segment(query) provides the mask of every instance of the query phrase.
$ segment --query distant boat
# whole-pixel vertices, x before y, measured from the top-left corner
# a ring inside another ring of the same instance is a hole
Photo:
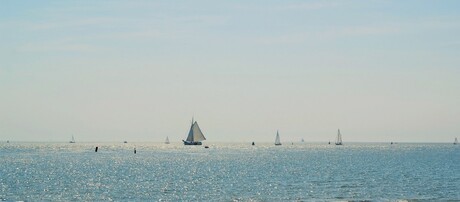
[[[124,141],[124,143],[129,143],[126,141]]]
[[[340,132],[340,129],[338,129],[337,139],[336,140],[335,145],[343,145],[342,140],[342,136]]]
[[[202,145],[202,142],[200,141],[206,140],[200,128],[199,127],[197,122],[192,119],[192,123],[189,131],[188,136],[186,140],[182,140],[185,146],[186,145]]]
[[[303,137],[301,140],[302,144],[304,141]]]
[[[453,144],[456,145],[458,144],[458,139],[456,137]]]
[[[75,140],[73,134],[72,136],[72,140],[68,142],[71,143],[75,143]]]
[[[280,141],[279,131],[277,131],[275,142],[276,147],[277,146],[282,145]]]
[[[167,137],[166,136],[165,144],[170,144],[169,138]]]

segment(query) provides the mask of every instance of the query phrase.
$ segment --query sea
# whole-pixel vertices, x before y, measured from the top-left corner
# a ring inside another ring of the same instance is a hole
[[[272,143],[256,143],[255,147],[249,143],[205,143],[209,148],[203,146],[185,146],[180,143],[87,143],[5,143],[0,143],[0,201],[460,201],[460,145],[446,144],[397,143],[346,143],[342,146],[330,145],[326,143],[292,143],[276,146]],[[97,145],[99,152],[94,152]]]

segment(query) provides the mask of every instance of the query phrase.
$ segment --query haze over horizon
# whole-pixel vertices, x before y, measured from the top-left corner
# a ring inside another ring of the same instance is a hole
[[[168,136],[173,143],[186,138],[192,117],[196,119],[209,142],[273,142],[278,129],[283,142],[299,141],[302,137],[307,142],[333,141],[340,127],[345,142],[453,142],[455,137],[460,137],[460,29],[460,1],[386,1],[382,0],[364,1],[232,1],[228,2],[200,1],[180,2],[158,1],[6,1],[0,2],[0,141],[69,141],[72,135],[80,142],[108,141],[113,142],[129,141],[161,142]]]

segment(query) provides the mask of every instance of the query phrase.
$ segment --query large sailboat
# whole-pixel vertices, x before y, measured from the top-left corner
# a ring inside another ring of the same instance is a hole
[[[277,146],[282,145],[280,141],[279,131],[278,130],[276,135],[275,142],[276,147]]]
[[[170,144],[169,138],[167,137],[166,136],[165,144]]]
[[[338,129],[337,139],[336,140],[335,145],[342,145],[342,136],[340,132],[340,129]]]
[[[71,141],[68,142],[70,143],[75,143],[75,140],[73,134],[72,137]]]
[[[458,139],[456,137],[453,144],[456,145],[458,144]]]
[[[199,127],[197,122],[192,119],[192,123],[186,140],[182,140],[185,146],[186,145],[202,145],[202,142],[200,141],[206,140],[200,128]]]

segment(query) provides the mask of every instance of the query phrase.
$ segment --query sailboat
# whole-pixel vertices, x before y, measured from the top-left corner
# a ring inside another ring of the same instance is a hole
[[[453,144],[456,145],[458,144],[458,139],[456,137]]]
[[[169,138],[167,137],[166,136],[165,144],[170,144]]]
[[[186,145],[202,145],[202,142],[200,141],[206,140],[200,128],[199,127],[197,122],[192,119],[192,123],[186,140],[182,140],[185,146]]]
[[[73,134],[72,136],[72,140],[68,142],[71,143],[75,143],[75,140]]]
[[[340,132],[340,129],[338,129],[337,139],[336,140],[335,145],[342,145],[342,136]]]
[[[277,129],[277,132],[275,142],[276,147],[277,146],[282,145],[280,141],[279,131]]]

